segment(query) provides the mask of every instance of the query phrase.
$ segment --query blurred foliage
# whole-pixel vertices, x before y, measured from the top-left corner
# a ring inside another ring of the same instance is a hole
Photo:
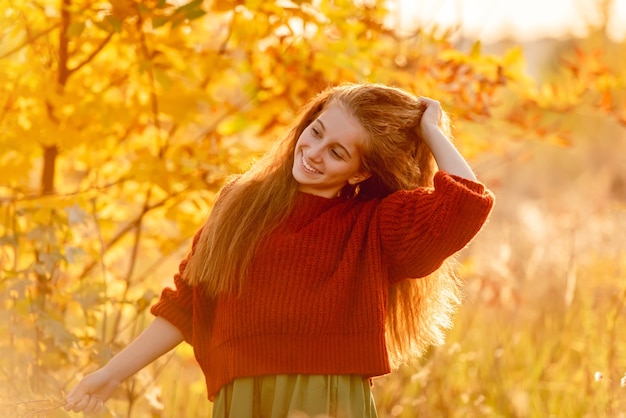
[[[570,130],[554,115],[586,105],[626,126],[624,55],[582,44],[571,50],[555,78],[539,85],[527,75],[521,47],[511,48],[501,55],[485,54],[477,41],[468,52],[458,49],[448,33],[420,30],[401,36],[389,27],[387,1],[354,2],[350,0],[290,1],[229,0],[200,1],[132,0],[0,0],[0,307],[0,413],[27,416],[67,416],[58,407],[77,377],[104,363],[142,329],[149,318],[147,312],[187,248],[189,239],[207,216],[217,190],[229,174],[245,169],[292,120],[297,109],[320,88],[345,81],[369,81],[393,84],[441,101],[454,118],[458,144],[469,157],[506,151],[515,140],[570,144]],[[210,408],[189,347],[184,347],[127,381],[107,406],[113,416],[207,416]],[[382,393],[381,416],[391,413],[395,405]],[[411,382],[429,382],[428,368]],[[447,358],[452,371],[459,354]],[[493,136],[493,129],[510,132],[505,136]],[[479,394],[485,402],[498,394]],[[470,396],[465,404],[483,404]],[[500,416],[512,416],[510,404]],[[401,394],[410,387],[399,386],[394,393]],[[428,408],[443,407],[434,400]],[[187,382],[182,397],[180,381]]]

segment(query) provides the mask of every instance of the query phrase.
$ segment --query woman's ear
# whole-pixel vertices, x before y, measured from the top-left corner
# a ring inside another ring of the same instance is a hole
[[[355,185],[371,177],[371,174],[367,172],[360,172],[348,179],[348,183],[351,185]]]

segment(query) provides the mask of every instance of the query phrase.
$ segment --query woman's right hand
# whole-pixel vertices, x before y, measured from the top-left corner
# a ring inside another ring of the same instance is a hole
[[[93,413],[97,413],[101,411],[106,401],[110,398],[119,385],[119,381],[115,380],[111,374],[107,372],[106,368],[102,368],[84,377],[71,391],[66,398],[66,404],[64,407],[66,411]]]
[[[125,380],[161,356],[175,347],[183,341],[183,335],[175,326],[163,318],[157,317],[135,340],[114,357],[102,368],[86,376],[71,390],[66,399],[65,410],[77,412],[96,413],[102,409],[105,401],[109,399],[121,382]]]

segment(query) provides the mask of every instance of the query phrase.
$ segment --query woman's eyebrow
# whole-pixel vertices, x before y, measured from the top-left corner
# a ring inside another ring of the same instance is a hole
[[[321,125],[322,129],[325,130],[325,126],[321,120],[322,119],[317,118],[316,121],[317,122]]]

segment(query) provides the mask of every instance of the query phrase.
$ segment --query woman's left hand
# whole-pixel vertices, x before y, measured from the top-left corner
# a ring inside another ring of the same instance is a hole
[[[458,176],[475,181],[476,177],[467,163],[444,132],[443,123],[444,113],[440,104],[438,101],[425,97],[420,97],[419,100],[426,104],[420,121],[419,128],[420,135],[428,145],[437,163],[439,169]]]
[[[437,101],[433,99],[426,97],[419,97],[419,100],[426,105],[426,106],[421,118],[419,128],[423,138],[427,139],[429,133],[428,130],[433,128],[440,129],[441,127],[441,122],[443,115],[441,104]]]

